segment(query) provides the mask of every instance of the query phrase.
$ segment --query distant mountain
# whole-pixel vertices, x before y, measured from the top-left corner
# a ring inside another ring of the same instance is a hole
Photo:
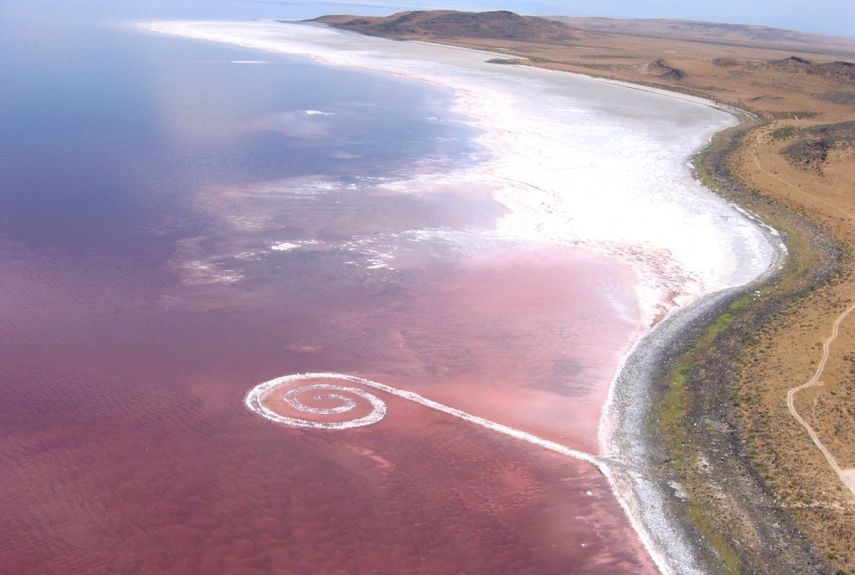
[[[698,21],[669,19],[625,19],[603,18],[578,18],[555,16],[554,20],[562,22],[575,29],[594,32],[696,41],[723,44],[779,48],[777,49],[808,50],[820,47],[824,50],[848,55],[855,54],[855,40],[849,38],[833,37],[756,25],[743,25]]]
[[[669,19],[650,19],[576,18],[557,16],[548,18],[525,16],[506,11],[496,11],[475,13],[446,10],[402,12],[383,17],[363,17],[348,15],[323,16],[314,20],[335,27],[369,35],[411,40],[460,41],[475,40],[517,41],[544,44],[585,44],[609,37],[631,36],[688,41],[710,44],[838,55],[850,59],[855,57],[855,39],[832,37],[762,26]]]
[[[336,27],[371,35],[404,39],[444,39],[453,38],[518,40],[562,43],[567,43],[575,40],[574,29],[560,22],[538,17],[522,16],[506,11],[500,11],[473,13],[443,10],[403,12],[384,17],[324,16],[314,20]]]

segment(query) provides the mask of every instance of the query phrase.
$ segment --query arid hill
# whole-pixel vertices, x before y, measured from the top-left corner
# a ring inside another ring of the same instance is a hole
[[[575,39],[574,32],[568,25],[556,21],[538,17],[522,16],[506,11],[472,13],[442,10],[434,11],[403,12],[383,17],[324,16],[315,20],[335,27],[351,30],[365,34],[402,39],[413,39],[421,37],[428,39],[443,39],[456,38],[518,40],[567,43]]]
[[[849,62],[837,61],[822,63],[818,63],[796,56],[791,56],[785,59],[768,62],[770,65],[786,72],[811,74],[823,76],[836,80],[844,84],[855,85],[855,64]]]

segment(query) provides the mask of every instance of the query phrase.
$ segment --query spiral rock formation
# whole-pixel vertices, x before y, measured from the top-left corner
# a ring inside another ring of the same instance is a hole
[[[260,384],[250,390],[245,399],[245,405],[252,411],[272,421],[291,426],[324,429],[344,429],[369,425],[381,421],[386,414],[386,403],[368,391],[353,385],[330,383],[299,384],[294,383],[309,380],[326,380],[333,379],[372,388],[422,405],[429,408],[508,436],[516,438],[549,450],[593,464],[607,475],[606,463],[604,459],[504,425],[431,400],[416,393],[399,389],[374,381],[351,375],[324,372],[286,375]],[[357,408],[355,396],[368,402],[372,408],[369,414],[345,421],[316,421],[280,414],[264,404],[270,401],[269,394],[281,385],[293,388],[283,392],[281,399],[288,410],[311,416],[326,417],[350,412]],[[313,407],[306,404],[302,398],[306,393],[316,392],[310,399],[316,402],[324,401],[337,403],[332,407]]]
[[[386,404],[380,398],[354,385],[330,383],[319,383],[307,384],[302,382],[317,379],[335,379],[370,386],[380,385],[358,377],[333,373],[309,373],[283,376],[260,384],[250,390],[245,399],[245,404],[249,409],[270,420],[290,426],[323,429],[345,429],[370,425],[383,419],[386,413]],[[290,411],[307,415],[307,419],[283,415],[266,405],[266,397],[269,393],[282,386],[290,387],[280,398]],[[358,407],[357,397],[365,400],[371,407],[369,414],[341,421],[311,420],[310,416],[321,416],[340,415],[355,411]],[[306,402],[322,402],[334,402],[332,407],[316,407]]]

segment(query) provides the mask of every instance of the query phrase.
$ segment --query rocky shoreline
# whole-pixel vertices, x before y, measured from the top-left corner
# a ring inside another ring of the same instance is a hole
[[[710,573],[716,571],[715,561],[704,553],[703,534],[685,518],[680,508],[680,501],[686,497],[679,472],[670,464],[670,449],[656,425],[656,414],[658,402],[665,391],[669,366],[674,362],[680,350],[720,314],[747,288],[736,288],[711,295],[693,305],[671,314],[642,339],[628,358],[615,382],[615,399],[608,415],[616,430],[608,441],[608,457],[617,461],[614,465],[617,491],[624,496],[631,493],[631,500],[627,502],[631,514],[635,514],[649,535],[654,552],[664,558],[663,571],[677,573]]]
[[[772,313],[835,277],[840,250],[828,234],[806,218],[745,188],[728,176],[728,158],[756,122],[745,117],[740,127],[723,132],[709,148],[696,157],[696,167],[710,188],[775,225],[783,233],[789,254],[776,268],[749,285],[716,293],[668,317],[644,338],[627,362],[616,383],[615,417],[619,431],[610,443],[610,451],[628,464],[625,482],[636,497],[640,515],[650,531],[657,533],[657,546],[677,572],[728,573],[786,573],[823,574],[833,572],[794,523],[753,466],[740,436],[738,422],[730,402],[741,345]],[[795,272],[800,255],[790,239],[797,235],[807,240],[808,249],[823,264],[808,270],[792,288],[777,289]],[[668,400],[683,404],[686,410],[675,420],[666,414]]]

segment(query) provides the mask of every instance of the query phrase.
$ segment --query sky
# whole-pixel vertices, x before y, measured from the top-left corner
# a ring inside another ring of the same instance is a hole
[[[421,9],[508,10],[523,14],[538,15],[597,16],[621,18],[672,18],[702,20],[741,24],[757,24],[829,35],[855,37],[855,0],[716,0],[709,2],[697,0],[161,0],[0,0],[0,20],[14,8],[43,17],[48,15],[75,18],[108,17],[112,15],[155,19],[168,18],[216,19],[255,18],[305,19],[327,14],[384,15],[399,11]]]

